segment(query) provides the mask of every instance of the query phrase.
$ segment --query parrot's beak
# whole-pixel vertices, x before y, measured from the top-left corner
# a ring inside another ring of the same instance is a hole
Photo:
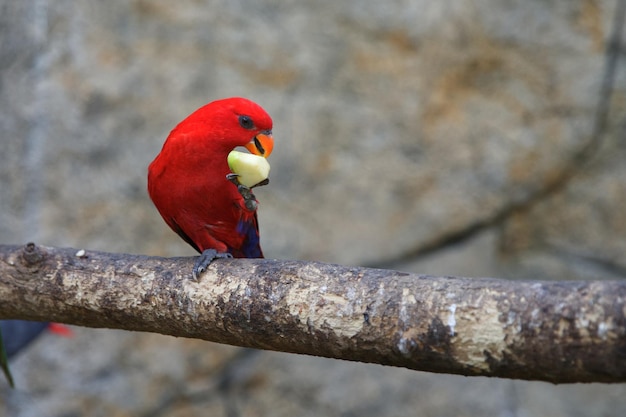
[[[265,157],[266,158],[270,155],[273,149],[274,144],[273,137],[271,131],[267,131],[260,133],[254,137],[252,141],[245,145],[246,149],[253,154]]]

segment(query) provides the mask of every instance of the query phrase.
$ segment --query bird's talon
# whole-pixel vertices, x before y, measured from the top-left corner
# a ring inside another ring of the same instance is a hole
[[[232,258],[232,254],[225,252],[219,252],[214,249],[208,249],[203,251],[196,261],[192,270],[193,274],[193,278],[196,282],[198,280],[200,275],[208,269],[208,267],[215,259]]]
[[[226,175],[227,180],[228,180],[237,186],[238,191],[243,198],[245,206],[248,210],[254,211],[258,208],[258,203],[255,196],[252,192],[252,188],[257,186],[261,186],[269,183],[269,179],[264,180],[257,184],[252,187],[249,187],[240,183],[238,179],[239,175],[234,173],[230,173]]]
[[[230,173],[226,175],[226,179],[231,182],[238,186],[240,185],[239,180],[238,181],[239,174],[234,173]]]
[[[269,182],[269,178],[266,178],[266,179],[258,183],[251,187],[249,188],[254,188],[256,187],[268,185],[270,181]]]

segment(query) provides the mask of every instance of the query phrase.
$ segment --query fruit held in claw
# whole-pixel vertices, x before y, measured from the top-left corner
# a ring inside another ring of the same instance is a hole
[[[248,187],[252,187],[260,183],[268,178],[270,169],[270,165],[264,157],[232,150],[229,154],[227,160],[230,168],[232,172],[238,175],[239,183]]]

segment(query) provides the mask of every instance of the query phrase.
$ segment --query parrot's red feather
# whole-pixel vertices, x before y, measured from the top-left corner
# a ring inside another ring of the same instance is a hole
[[[48,326],[48,330],[51,332],[64,337],[73,337],[74,333],[71,328],[70,328],[65,325],[58,323],[51,322]]]
[[[210,249],[230,253],[235,257],[263,257],[259,242],[259,235],[256,211],[247,209],[243,198],[235,185],[225,178],[230,171],[227,162],[228,153],[237,147],[246,145],[259,133],[272,131],[272,119],[257,103],[241,98],[231,98],[212,102],[195,111],[172,130],[159,154],[149,166],[148,175],[148,191],[153,202],[168,225],[198,252]],[[247,116],[253,121],[253,127],[242,125],[240,116]]]

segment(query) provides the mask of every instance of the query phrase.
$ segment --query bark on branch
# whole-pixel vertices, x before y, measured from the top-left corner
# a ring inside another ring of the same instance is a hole
[[[228,259],[215,261],[197,282],[190,279],[194,258],[165,258],[53,248],[30,244],[23,246],[0,245],[0,319],[24,319],[159,333],[249,347],[397,366],[431,372],[549,381],[555,383],[590,382],[626,382],[626,281],[516,281],[424,276],[388,270],[348,267],[312,262],[253,259]]]

